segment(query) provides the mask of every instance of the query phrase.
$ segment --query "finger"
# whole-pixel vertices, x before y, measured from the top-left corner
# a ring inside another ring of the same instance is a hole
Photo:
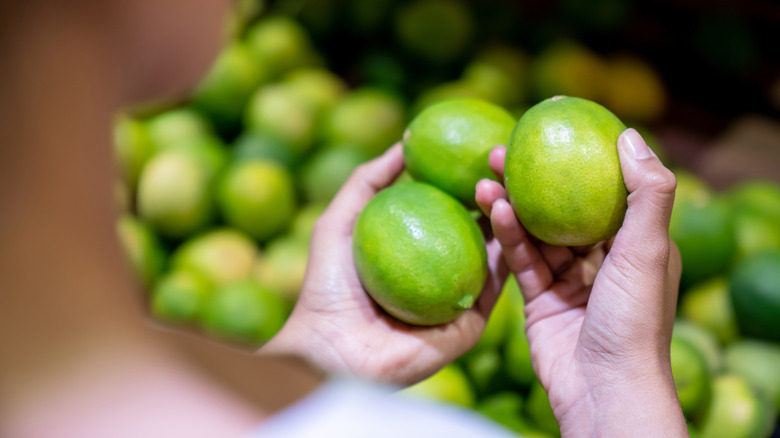
[[[489,165],[491,169],[501,182],[504,180],[504,174],[506,151],[506,147],[502,145],[498,145],[492,149],[489,155]]]
[[[481,179],[476,186],[476,193],[475,198],[478,205],[482,211],[486,216],[490,216],[492,210],[492,206],[495,201],[500,198],[506,198],[507,195],[505,190],[501,184],[495,181],[488,179]]]
[[[493,203],[491,219],[494,234],[502,246],[505,260],[510,271],[515,275],[526,302],[529,302],[552,284],[553,278],[549,267],[535,245],[530,241],[529,236],[518,220],[508,202],[501,197]]]
[[[318,221],[316,227],[320,228],[324,227],[339,237],[350,236],[356,219],[365,206],[378,192],[391,184],[403,170],[404,166],[402,148],[401,144],[397,143],[379,157],[359,166],[352,174],[336,195]]]
[[[542,242],[536,245],[555,278],[564,271],[571,265],[575,258],[575,255],[569,247],[554,245]]]

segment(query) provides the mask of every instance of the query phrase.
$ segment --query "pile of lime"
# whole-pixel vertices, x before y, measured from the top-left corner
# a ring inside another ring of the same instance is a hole
[[[410,324],[433,325],[449,322],[476,303],[486,277],[486,261],[473,190],[481,178],[497,179],[488,168],[487,154],[497,143],[509,146],[505,184],[525,226],[539,238],[557,244],[589,244],[614,235],[622,220],[626,198],[613,143],[624,126],[652,125],[663,115],[668,99],[663,81],[649,62],[637,55],[597,53],[579,41],[544,34],[523,45],[506,36],[517,27],[499,20],[517,13],[512,2],[444,0],[386,1],[280,0],[261,7],[243,7],[231,24],[234,32],[211,69],[189,97],[163,107],[131,111],[117,118],[114,143],[120,177],[115,189],[121,214],[117,226],[122,247],[153,316],[164,323],[251,348],[261,345],[282,327],[301,289],[314,222],[355,167],[402,141],[407,172],[402,180],[376,197],[357,220],[354,243],[357,267],[368,293],[393,317]],[[683,279],[671,355],[677,392],[694,437],[760,437],[772,434],[780,402],[780,188],[776,183],[751,181],[718,193],[692,173],[677,169],[678,188],[670,231],[683,256]],[[509,278],[479,344],[439,373],[403,392],[405,396],[422,396],[468,408],[525,437],[554,437],[560,434],[545,392],[534,375],[524,328],[523,299],[515,281]],[[559,138],[576,138],[588,132],[598,156],[574,158],[577,147],[561,152],[556,164],[536,162],[543,141],[532,136],[541,127],[554,126]],[[570,163],[597,159],[599,172],[585,172]],[[639,129],[660,157],[665,154],[648,129]]]

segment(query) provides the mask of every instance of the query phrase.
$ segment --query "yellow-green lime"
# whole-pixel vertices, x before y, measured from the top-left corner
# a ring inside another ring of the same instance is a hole
[[[171,258],[174,268],[189,270],[199,273],[207,280],[216,286],[221,286],[242,281],[250,277],[255,262],[259,253],[257,246],[251,238],[238,230],[224,228],[209,231],[200,235],[193,237],[177,248]]]
[[[521,435],[529,429],[528,421],[522,416],[523,406],[523,399],[519,393],[513,391],[497,392],[489,396],[482,400],[477,404],[476,411],[482,415]]]
[[[490,96],[483,91],[479,89],[472,83],[461,79],[451,81],[438,84],[428,89],[419,95],[412,106],[410,114],[415,116],[431,105],[447,100],[454,99],[479,99],[493,102]]]
[[[689,418],[697,416],[706,407],[711,395],[711,377],[709,373],[709,368],[703,355],[691,344],[685,339],[673,335],[670,350],[672,372],[677,393],[684,414]]]
[[[735,342],[727,347],[725,353],[725,372],[741,377],[756,391],[764,394],[769,398],[780,413],[780,343],[748,339]]]
[[[738,335],[733,306],[729,291],[728,279],[723,276],[718,276],[699,284],[695,285],[685,292],[680,300],[680,313],[684,318],[705,328],[712,332],[722,344],[727,344],[735,340]]]
[[[302,286],[308,257],[308,241],[291,234],[285,234],[273,240],[266,245],[263,256],[258,259],[254,267],[254,277],[259,284],[279,293],[291,302],[295,302]]]
[[[315,224],[317,220],[322,214],[327,206],[325,203],[308,203],[297,211],[290,227],[290,232],[297,238],[306,242],[309,242]]]
[[[284,82],[299,92],[299,94],[313,103],[319,112],[328,111],[343,97],[347,90],[347,85],[342,79],[333,73],[325,69],[319,68],[301,68],[291,72],[284,77]]]
[[[529,393],[525,406],[525,411],[528,418],[537,428],[546,433],[556,436],[560,436],[560,429],[551,407],[547,393],[538,380],[534,380]]]
[[[140,284],[145,288],[150,288],[162,272],[166,261],[166,253],[158,237],[150,227],[132,215],[122,215],[117,224],[117,228],[120,245],[124,255]]]
[[[709,404],[701,422],[700,433],[701,438],[752,438],[769,436],[774,423],[773,411],[765,400],[760,399],[757,395],[741,377],[725,374],[714,378],[712,400]]]
[[[484,348],[480,350],[461,357],[458,362],[462,365],[467,374],[475,392],[479,396],[489,394],[501,387],[503,383],[500,374],[502,370],[502,358],[501,354],[497,348]]]
[[[308,160],[302,165],[297,174],[299,178],[299,185],[304,197],[308,202],[319,203],[329,202],[336,194],[358,165],[368,160],[367,156],[357,148],[346,146],[337,145],[323,148],[309,156]]]
[[[541,102],[528,110],[519,121],[512,134],[508,145],[505,167],[505,183],[511,203],[520,221],[531,234],[548,243],[558,245],[588,245],[607,239],[615,234],[621,225],[627,206],[627,192],[623,179],[617,151],[617,138],[627,127],[607,109],[594,102],[574,97],[556,96]]]
[[[430,326],[450,322],[474,304],[481,292],[487,276],[487,262],[484,238],[479,227],[466,209],[453,198],[436,188],[425,183],[411,182],[384,189],[368,203],[358,218],[353,233],[354,258],[360,278],[368,293],[387,313],[409,324]]]
[[[683,319],[679,319],[674,322],[673,336],[688,342],[691,345],[703,356],[707,364],[709,371],[711,377],[719,374],[723,367],[723,361],[722,352],[718,340],[712,332],[692,322]]]
[[[531,73],[532,89],[538,98],[544,98],[555,95],[568,95],[593,100],[599,100],[603,96],[607,71],[604,61],[590,49],[572,41],[558,41],[546,47],[537,57],[531,65]]]
[[[297,68],[319,65],[320,61],[312,48],[310,39],[304,28],[294,20],[285,16],[278,15],[264,18],[247,31],[246,40],[248,46],[254,55],[256,63],[269,66],[273,75],[277,77]]]
[[[156,115],[146,121],[146,127],[150,139],[157,149],[162,149],[170,147],[190,144],[210,135],[213,133],[213,129],[209,121],[199,112],[191,108],[185,107],[176,108]]]
[[[403,136],[404,160],[408,171],[416,179],[433,185],[445,191],[469,207],[476,207],[475,188],[478,181],[484,178],[497,179],[489,167],[488,156],[492,148],[501,144],[506,144],[515,124],[515,119],[503,108],[485,101],[473,99],[454,99],[441,102],[430,106],[417,115],[408,126]]]
[[[510,320],[506,341],[504,345],[505,365],[505,372],[507,376],[511,381],[524,387],[528,387],[536,378],[530,356],[530,348],[525,329],[524,301],[516,280],[512,277],[508,278],[502,293],[502,297],[506,296],[513,304],[515,308],[515,317]]]
[[[451,61],[462,53],[470,42],[476,27],[469,9],[466,3],[458,0],[422,0],[409,3],[398,12],[395,22],[396,33],[401,44],[412,53],[426,60],[433,62],[444,62]]]
[[[156,148],[152,142],[146,129],[146,125],[140,121],[126,116],[119,116],[116,121],[114,127],[114,148],[121,175],[123,179],[131,190],[135,190],[142,170],[144,166],[154,153]]]
[[[495,45],[482,50],[464,69],[463,80],[481,92],[488,96],[490,101],[505,107],[516,105],[522,102],[527,92],[528,72],[528,62],[526,54],[517,48],[509,46]]]
[[[748,336],[775,341],[780,341],[780,250],[756,253],[742,259],[734,268],[731,274],[729,287],[737,323],[741,334]]]
[[[210,295],[213,291],[213,285],[204,277],[196,272],[183,269],[175,269],[164,276],[156,283],[152,292],[151,309],[154,316],[160,320],[175,324],[192,323],[197,321]]]
[[[234,140],[233,157],[233,161],[273,161],[291,170],[297,162],[297,153],[289,142],[275,135],[265,131],[256,131],[248,130],[243,132]]]
[[[465,407],[473,407],[475,402],[475,396],[466,376],[460,368],[454,364],[449,364],[433,375],[426,379],[402,390],[398,394],[402,396],[415,397],[449,403]]]
[[[286,229],[294,213],[296,203],[293,182],[289,171],[275,163],[263,161],[246,161],[235,163],[226,170],[217,187],[217,202],[226,223],[246,233],[261,242],[265,241]]]

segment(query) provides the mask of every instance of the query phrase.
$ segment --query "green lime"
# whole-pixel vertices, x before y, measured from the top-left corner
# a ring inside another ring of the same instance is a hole
[[[276,83],[261,87],[252,97],[246,109],[245,118],[245,125],[248,129],[273,135],[290,145],[295,159],[299,159],[309,151],[314,143],[315,130],[318,123],[318,108],[310,99],[302,95],[300,91],[289,84],[283,83]]]
[[[296,203],[293,182],[289,171],[273,162],[255,161],[237,162],[229,167],[218,184],[217,195],[217,203],[227,224],[241,230],[261,242],[266,240],[286,229],[294,213]]]
[[[267,341],[280,330],[290,312],[285,300],[273,292],[257,284],[253,281],[245,281],[217,288],[206,303],[201,320],[202,324],[206,331],[216,336],[230,340],[253,345]]]
[[[680,306],[680,313],[684,318],[705,328],[713,333],[722,344],[728,344],[737,338],[738,334],[734,313],[733,305],[730,298],[728,281],[725,277],[719,276],[693,286],[681,297]]]
[[[290,144],[278,137],[267,132],[260,132],[248,130],[238,136],[234,142],[233,157],[233,161],[273,161],[289,169],[293,167],[296,163],[295,153]]]
[[[527,56],[519,49],[509,46],[491,46],[481,51],[465,68],[463,75],[463,80],[485,95],[489,96],[489,100],[505,107],[516,105],[522,102],[527,92],[528,64]]]
[[[728,346],[725,353],[725,368],[727,373],[741,377],[757,392],[763,393],[774,405],[780,414],[780,343],[746,339],[734,343]]]
[[[700,428],[700,437],[705,438],[752,438],[769,436],[773,423],[773,411],[766,401],[760,399],[751,389],[745,381],[735,375],[722,375],[714,379],[712,399],[704,415]]]
[[[334,144],[353,145],[369,157],[374,157],[379,155],[392,145],[400,140],[404,127],[404,109],[400,99],[384,91],[368,88],[361,88],[350,92],[336,104],[324,121],[323,136],[327,143]]]
[[[462,357],[459,361],[465,370],[472,384],[475,393],[479,396],[489,394],[501,387],[502,358],[500,353],[497,348],[484,348],[476,352],[471,353]]]
[[[201,275],[193,271],[177,269],[167,274],[156,283],[152,292],[151,308],[154,316],[160,320],[175,324],[192,323],[197,321],[204,307],[206,302],[213,290],[212,284]]]
[[[172,256],[172,264],[176,268],[197,272],[217,287],[242,281],[250,277],[255,262],[259,254],[259,250],[252,239],[240,231],[224,228],[209,231],[188,240],[177,249]]]
[[[780,341],[780,250],[753,254],[742,259],[734,268],[731,275],[730,285],[731,299],[733,303],[737,323],[741,334],[758,338],[776,341]]]
[[[639,57],[622,55],[610,59],[607,65],[607,79],[604,83],[605,93],[604,102],[610,108],[621,118],[646,122],[652,122],[662,115],[665,109],[668,94],[660,76],[648,62]]]
[[[488,156],[493,147],[507,143],[515,124],[515,119],[503,109],[485,101],[470,99],[455,99],[441,102],[428,107],[413,119],[403,136],[404,159],[407,171],[417,180],[431,184],[445,191],[469,207],[476,207],[475,193],[477,181],[485,178],[497,179],[489,167]]]
[[[135,276],[143,287],[148,288],[153,284],[162,272],[166,261],[166,253],[154,231],[147,225],[133,216],[124,215],[118,221],[117,228],[121,249]]]
[[[604,61],[596,54],[589,49],[579,44],[569,41],[559,41],[548,46],[540,53],[531,66],[531,76],[532,88],[537,98],[542,99],[557,95],[567,95],[592,100],[601,100],[603,93],[603,88],[606,84],[606,67]]]
[[[479,402],[476,408],[477,412],[514,432],[519,433],[525,437],[525,433],[529,428],[526,419],[522,416],[523,408],[523,398],[516,392],[501,392],[492,395]]]
[[[772,182],[764,181],[749,181],[740,184],[729,190],[728,196],[731,201],[735,211],[735,225],[737,252],[737,257],[741,259],[751,253],[774,249],[780,249],[780,186]]]
[[[491,101],[490,96],[479,89],[473,84],[464,80],[455,80],[438,84],[428,89],[419,95],[412,107],[411,114],[416,116],[428,107],[439,102],[452,99],[478,99]]]
[[[471,41],[476,27],[467,3],[457,0],[421,0],[409,3],[399,11],[395,21],[395,29],[400,43],[413,54],[435,63],[451,61],[463,53]]]
[[[165,237],[183,238],[203,229],[213,220],[215,211],[212,196],[215,167],[207,161],[202,154],[183,148],[172,148],[157,153],[145,166],[140,176],[137,197],[139,216]]]
[[[347,85],[343,80],[333,73],[325,69],[319,68],[303,68],[291,72],[285,76],[284,81],[315,106],[319,112],[330,111],[347,91]]]
[[[320,61],[311,46],[311,42],[305,30],[300,24],[288,17],[282,16],[271,16],[260,21],[247,31],[246,42],[255,57],[255,62],[261,65],[268,66],[273,76],[277,77],[297,68],[319,65]]]
[[[475,403],[475,396],[466,376],[461,369],[454,364],[449,364],[433,375],[426,379],[402,390],[397,394],[404,396],[421,398],[454,404],[465,407],[473,407]]]
[[[302,165],[298,173],[300,186],[305,199],[310,202],[319,203],[329,202],[347,180],[357,166],[369,159],[358,149],[346,146],[332,146],[321,149],[309,156],[307,162]]]
[[[483,348],[497,348],[506,344],[511,330],[514,330],[519,320],[523,320],[523,299],[515,278],[510,275],[506,281],[500,296],[494,306],[487,323],[484,331],[478,342],[473,348],[473,350],[479,350]]]
[[[306,242],[310,241],[314,226],[317,220],[322,214],[327,206],[327,204],[321,203],[312,203],[304,206],[297,211],[291,225],[290,230],[293,235],[297,238]]]
[[[729,196],[733,203],[736,209],[741,209],[755,211],[766,217],[776,218],[780,218],[780,186],[775,182],[756,180],[743,182],[729,190]]]
[[[257,260],[254,269],[254,277],[257,281],[261,285],[278,292],[292,303],[296,300],[301,290],[306,269],[308,254],[308,242],[290,234],[286,234],[271,241],[265,248],[263,256]]]
[[[706,329],[689,321],[677,319],[674,324],[674,336],[687,342],[696,348],[706,361],[710,376],[714,376],[719,374],[722,368],[723,359],[721,350],[717,339],[713,333]]]
[[[487,276],[487,262],[484,238],[478,225],[463,206],[447,194],[427,184],[412,182],[391,187],[382,191],[370,201],[358,217],[353,234],[354,256],[357,269],[364,286],[373,299],[389,314],[407,323],[417,325],[437,325],[451,321],[474,304],[482,290]]]
[[[123,179],[128,185],[131,190],[135,190],[142,170],[145,165],[155,152],[155,147],[151,140],[144,124],[138,120],[125,116],[120,116],[116,121],[114,127],[114,143],[116,158],[118,162],[120,172]]]
[[[150,139],[158,150],[173,146],[186,145],[194,142],[198,142],[203,138],[212,135],[213,130],[208,120],[199,112],[191,108],[181,107],[161,113],[151,118],[146,121],[146,126]]]
[[[509,141],[505,167],[505,183],[511,203],[519,219],[529,232],[547,243],[558,245],[588,245],[607,239],[615,234],[621,225],[627,206],[627,191],[624,184],[617,149],[617,139],[626,128],[621,121],[605,108],[593,102],[575,97],[557,96],[541,102],[528,110],[518,122]]]
[[[711,396],[711,378],[706,360],[696,347],[680,337],[673,336],[671,343],[671,365],[677,394],[684,413],[689,418],[696,417],[706,408]]]
[[[559,437],[561,434],[558,424],[551,407],[546,391],[539,382],[535,380],[531,386],[530,392],[526,401],[526,414],[530,421],[543,432]]]

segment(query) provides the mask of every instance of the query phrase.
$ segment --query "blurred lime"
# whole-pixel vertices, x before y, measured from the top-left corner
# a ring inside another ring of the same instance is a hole
[[[676,320],[674,324],[674,337],[684,340],[696,348],[706,361],[710,376],[715,376],[721,372],[723,359],[718,341],[714,334],[708,330],[694,323],[683,320]]]
[[[518,319],[523,319],[523,299],[514,276],[510,275],[507,279],[503,287],[501,294],[495,304],[482,335],[477,343],[472,350],[476,351],[486,348],[497,348],[506,344],[507,339],[509,335],[509,331],[514,329]]]
[[[201,154],[182,148],[172,148],[158,153],[148,162],[140,176],[137,198],[139,216],[146,221],[164,236],[174,238],[183,238],[204,228],[212,221],[215,212],[212,194],[215,169]]]
[[[653,67],[646,61],[640,57],[622,55],[610,59],[607,65],[607,79],[604,84],[605,91],[604,102],[615,114],[624,119],[651,122],[660,117],[665,109],[667,92],[661,78]]]
[[[735,210],[735,220],[737,251],[737,256],[741,258],[753,253],[773,249],[780,249],[780,186],[774,183],[766,181],[748,181],[731,188],[728,195],[731,200]]]
[[[400,140],[404,127],[404,110],[401,101],[394,96],[383,91],[367,88],[361,88],[348,93],[343,99],[338,102],[324,121],[323,134],[327,143],[335,144],[352,145],[369,157],[375,157]]]
[[[291,225],[290,230],[293,235],[297,238],[309,242],[315,224],[317,220],[322,214],[327,206],[327,204],[321,203],[312,203],[304,206],[297,211]]]
[[[316,107],[318,112],[328,111],[334,106],[347,91],[347,85],[343,80],[333,73],[325,69],[319,68],[303,68],[292,71],[284,77],[284,82],[293,88],[303,97],[308,100]]]
[[[296,159],[302,157],[313,145],[318,113],[316,105],[298,90],[289,84],[283,83],[277,83],[261,87],[252,97],[247,107],[245,115],[245,124],[248,129],[273,135],[289,144]]]
[[[298,173],[301,189],[306,200],[317,203],[329,202],[347,180],[356,167],[369,159],[360,150],[347,146],[333,146],[324,148],[309,156],[308,161],[302,165]]]
[[[735,319],[733,306],[729,292],[728,278],[722,276],[718,276],[690,288],[681,298],[680,313],[684,318],[705,328],[712,332],[722,344],[727,344],[736,339],[738,332]]]
[[[472,384],[475,393],[479,396],[490,394],[500,387],[502,383],[499,374],[502,370],[502,356],[496,348],[484,348],[476,352],[471,353],[461,358],[460,362],[464,368]]]
[[[263,19],[247,31],[246,42],[255,57],[255,62],[268,67],[273,75],[277,77],[297,68],[318,65],[320,61],[312,49],[309,37],[301,25],[288,17],[280,16],[272,16]]]
[[[525,410],[527,417],[532,423],[542,431],[559,437],[561,434],[558,424],[551,407],[546,391],[536,379],[531,386],[530,392],[526,401]]]
[[[149,288],[162,272],[166,259],[166,254],[159,239],[151,228],[133,216],[124,215],[118,220],[117,228],[121,249],[135,276],[143,287]]]
[[[289,312],[288,305],[279,295],[257,284],[253,281],[244,281],[216,289],[207,302],[201,320],[206,331],[212,334],[226,339],[249,344],[255,344],[267,341],[277,333],[284,323]]]
[[[470,43],[476,27],[467,4],[457,0],[420,0],[406,4],[398,13],[395,22],[395,30],[401,44],[410,52],[424,59],[434,62],[445,62],[450,61],[462,54]]]
[[[361,78],[360,83],[364,83],[373,88],[384,90],[393,93],[397,93],[401,91],[406,83],[409,79],[407,71],[399,59],[391,53],[383,51],[375,51],[367,53],[359,62],[358,68],[358,74]],[[370,3],[359,0],[363,3],[370,4]]]
[[[596,54],[589,49],[579,44],[569,41],[559,41],[548,46],[537,57],[531,68],[532,89],[538,99],[544,99],[557,95],[565,95],[600,101],[604,93],[603,88],[606,83],[607,71],[604,61]]]
[[[752,340],[740,340],[727,347],[725,354],[725,369],[727,373],[741,377],[756,391],[765,394],[780,413],[780,343]]]
[[[213,290],[212,284],[199,274],[193,271],[177,269],[163,276],[155,285],[152,294],[151,307],[153,315],[160,320],[176,324],[197,322],[206,302]]]
[[[390,315],[409,324],[429,326],[448,323],[473,306],[484,286],[487,273],[487,261],[483,234],[477,224],[466,209],[452,197],[428,184],[412,182],[393,186],[382,191],[369,202],[358,217],[353,232],[353,244],[355,264],[361,280],[370,296]]]
[[[371,34],[381,30],[384,23],[392,8],[396,2],[393,0],[373,0],[369,2],[362,0],[345,0],[345,15],[348,24],[352,30],[359,34]]]
[[[242,114],[249,98],[256,88],[262,83],[268,80],[267,65],[256,62],[250,49],[243,42],[233,42],[221,52],[210,70],[197,87],[192,98],[194,107],[206,114],[218,127],[232,129],[240,127]]]
[[[404,396],[423,398],[457,405],[465,407],[473,407],[475,403],[475,396],[464,373],[459,367],[454,364],[449,364],[433,375],[426,379],[402,390],[398,394]]]
[[[737,323],[741,334],[769,340],[780,341],[780,250],[775,251],[756,253],[748,256],[741,260],[732,271],[730,283],[731,298],[733,303]]]
[[[523,398],[516,392],[501,392],[492,395],[486,398],[477,405],[476,411],[482,415],[523,436],[529,428],[527,421],[522,415],[523,407]]]
[[[431,105],[447,100],[460,98],[467,99],[478,99],[491,101],[491,97],[486,93],[478,88],[473,84],[464,80],[456,80],[448,82],[444,82],[433,87],[420,94],[412,106],[411,115],[417,115]]]
[[[712,399],[704,415],[700,429],[700,437],[705,438],[752,438],[768,436],[772,426],[773,416],[767,403],[758,398],[745,381],[734,375],[723,375],[714,379]]]
[[[512,381],[525,387],[529,386],[536,378],[533,368],[530,356],[530,350],[525,328],[524,302],[518,285],[515,279],[511,276],[505,285],[502,295],[510,299],[515,308],[515,318],[512,319],[504,348],[505,358],[505,371],[507,375]]]
[[[150,139],[158,149],[162,149],[173,146],[186,145],[194,142],[198,142],[204,137],[211,135],[213,131],[209,121],[199,112],[191,108],[183,107],[161,113],[147,120],[146,125]]]
[[[407,171],[417,180],[431,184],[445,191],[469,207],[476,208],[475,189],[477,182],[485,178],[498,179],[489,167],[488,155],[495,146],[507,144],[516,121],[510,114],[500,107],[485,101],[470,99],[454,99],[441,102],[428,107],[413,119],[404,133],[403,138],[404,159]]]
[[[670,223],[670,237],[676,242],[681,254],[683,269],[681,282],[684,287],[700,282],[718,274],[725,273],[732,259],[735,248],[733,217],[730,204],[722,197],[709,191],[705,184],[694,175],[679,170],[676,174],[678,187]]]
[[[116,121],[114,127],[114,147],[121,175],[123,179],[131,190],[135,190],[143,167],[155,152],[155,147],[149,136],[145,125],[141,122],[126,116],[119,116]]]
[[[256,160],[265,161],[273,161],[289,169],[293,167],[296,161],[291,145],[280,138],[267,132],[258,132],[249,130],[242,133],[234,142],[233,157],[233,161],[252,161]]]
[[[528,60],[524,52],[517,48],[509,46],[497,46],[489,47],[481,51],[465,68],[463,75],[463,80],[471,84],[484,95],[489,96],[488,100],[504,107],[515,105],[523,101],[527,92],[528,83]]]
[[[237,230],[229,229],[216,229],[192,238],[180,246],[172,256],[172,264],[176,268],[197,272],[217,287],[242,281],[250,277],[255,261],[258,256],[258,249],[252,239]]]
[[[774,182],[757,180],[741,183],[730,189],[728,194],[734,204],[735,208],[754,211],[759,213],[763,216],[774,218],[780,218],[780,185]]]
[[[246,233],[261,242],[266,240],[287,228],[295,210],[295,196],[292,178],[287,170],[275,163],[266,161],[247,161],[234,163],[227,169],[218,185],[217,194],[217,202],[226,223]]]
[[[291,302],[295,302],[300,292],[306,269],[308,253],[308,242],[288,233],[269,242],[264,251],[263,257],[259,258],[254,267],[254,277],[258,283],[280,293]]]
[[[677,394],[684,413],[688,418],[695,418],[706,408],[711,396],[711,378],[706,360],[692,344],[678,336],[673,336],[671,342],[671,365]]]

